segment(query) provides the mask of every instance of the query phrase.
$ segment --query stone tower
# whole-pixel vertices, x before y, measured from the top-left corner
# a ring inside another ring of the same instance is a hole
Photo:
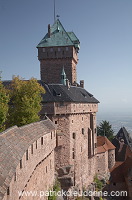
[[[76,71],[76,67],[78,59],[78,55],[79,47],[80,42],[73,32],[66,32],[59,20],[57,19],[52,26],[48,25],[48,32],[38,45],[38,58],[40,62],[41,76],[40,84],[46,89],[46,93],[42,95],[43,100],[42,101],[43,106],[40,114],[42,118],[46,115],[56,124],[57,128],[56,140],[55,157],[55,167],[62,189],[67,190],[71,189],[81,191],[85,188],[88,188],[93,181],[96,171],[97,134],[96,131],[96,113],[98,110],[98,105],[99,101],[95,98],[89,92],[84,89],[84,81],[80,81],[80,86],[77,82]]]
[[[79,50],[80,46],[80,42],[76,36],[73,32],[66,32],[59,19],[57,19],[52,26],[48,25],[48,32],[45,36],[40,42],[37,46],[38,50],[38,58],[40,62],[40,66],[41,80],[49,84],[52,83],[61,83],[61,75],[63,67],[64,67],[67,78],[70,82],[72,84],[75,82],[77,82],[76,67],[78,61],[78,57],[77,54]]]

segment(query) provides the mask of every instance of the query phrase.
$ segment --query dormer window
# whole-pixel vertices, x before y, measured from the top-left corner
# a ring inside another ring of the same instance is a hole
[[[58,92],[53,89],[53,96],[61,96],[61,93]]]
[[[85,95],[82,91],[81,93],[84,98],[86,98],[86,93]]]

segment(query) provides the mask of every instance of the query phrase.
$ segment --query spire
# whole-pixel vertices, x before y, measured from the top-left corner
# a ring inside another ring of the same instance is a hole
[[[61,84],[66,85],[66,74],[64,69],[64,65],[62,70],[61,77]]]

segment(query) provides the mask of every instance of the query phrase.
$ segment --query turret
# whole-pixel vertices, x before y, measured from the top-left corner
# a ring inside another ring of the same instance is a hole
[[[63,67],[61,75],[61,84],[66,85],[66,74],[64,68],[65,67]]]

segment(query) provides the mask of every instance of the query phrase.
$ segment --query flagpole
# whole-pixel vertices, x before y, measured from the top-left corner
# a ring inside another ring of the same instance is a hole
[[[54,1],[54,23],[56,19],[56,17],[55,14],[56,16],[55,11],[56,11],[55,8],[55,4],[56,4],[55,0]]]

